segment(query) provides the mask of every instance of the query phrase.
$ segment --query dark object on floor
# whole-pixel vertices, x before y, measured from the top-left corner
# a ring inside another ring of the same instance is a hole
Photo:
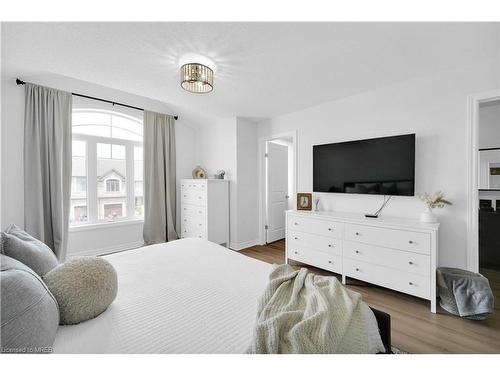
[[[384,312],[375,309],[371,307],[370,308],[374,314],[378,324],[379,330],[381,336],[382,342],[386,350],[383,354],[392,354],[391,347],[392,349],[391,342],[391,319],[390,315]]]
[[[485,268],[489,269],[500,270],[500,205],[497,205],[497,211],[479,211],[479,256],[480,268]]]
[[[439,293],[439,303],[441,307],[452,314],[457,315],[464,318],[476,320],[482,320],[494,311],[494,298],[488,280],[480,274],[464,270],[453,268],[446,268],[442,267],[437,269],[437,281]]]

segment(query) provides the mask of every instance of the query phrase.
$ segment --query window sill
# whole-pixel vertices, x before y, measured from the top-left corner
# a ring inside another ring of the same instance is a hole
[[[96,230],[112,228],[134,225],[143,224],[144,220],[142,219],[129,219],[131,220],[126,220],[111,222],[103,222],[87,224],[76,225],[69,228],[69,232],[78,232],[83,231]]]

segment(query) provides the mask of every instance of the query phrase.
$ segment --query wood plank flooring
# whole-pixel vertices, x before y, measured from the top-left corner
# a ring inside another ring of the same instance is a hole
[[[390,314],[392,318],[392,342],[394,346],[411,353],[500,353],[500,271],[480,270],[489,279],[496,300],[495,313],[483,321],[472,321],[453,316],[438,307],[438,314],[431,314],[429,302],[424,300],[387,289],[375,286],[351,279],[348,279],[347,287],[362,294],[364,301],[374,308],[384,311]],[[240,253],[269,263],[284,263],[284,255],[285,241],[281,240],[264,246],[256,246],[240,251]],[[306,267],[312,271],[319,274],[335,276],[340,279],[339,275],[291,261],[292,265]]]

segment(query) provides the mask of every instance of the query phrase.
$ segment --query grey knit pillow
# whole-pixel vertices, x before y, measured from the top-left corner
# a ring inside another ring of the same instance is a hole
[[[57,258],[51,249],[45,244],[14,224],[10,224],[2,234],[2,253],[21,262],[26,265],[40,276],[42,276],[57,266],[59,263]]]
[[[1,349],[2,353],[22,353],[51,352],[59,323],[59,314],[57,302],[46,286],[36,273],[25,265],[18,261],[0,253],[0,279],[1,309],[0,313],[1,319],[0,337]]]
[[[111,263],[100,257],[83,256],[85,257],[75,257],[55,268],[45,275],[43,279],[47,286],[58,302],[60,314],[60,324],[66,325],[71,324],[76,324],[95,317],[104,312],[113,301],[117,294],[117,274]]]

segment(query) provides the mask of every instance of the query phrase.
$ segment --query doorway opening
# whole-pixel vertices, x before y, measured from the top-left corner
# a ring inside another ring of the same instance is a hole
[[[286,211],[292,209],[295,204],[296,180],[296,141],[295,132],[268,137],[261,140],[261,153],[262,157],[261,170],[261,199],[262,203],[261,212],[261,244],[270,243],[285,239],[286,229]]]
[[[470,271],[479,272],[489,279],[493,290],[500,284],[500,147],[500,89],[492,92],[471,96],[469,102],[469,148],[468,161],[469,165],[468,206],[468,235],[467,266]]]

